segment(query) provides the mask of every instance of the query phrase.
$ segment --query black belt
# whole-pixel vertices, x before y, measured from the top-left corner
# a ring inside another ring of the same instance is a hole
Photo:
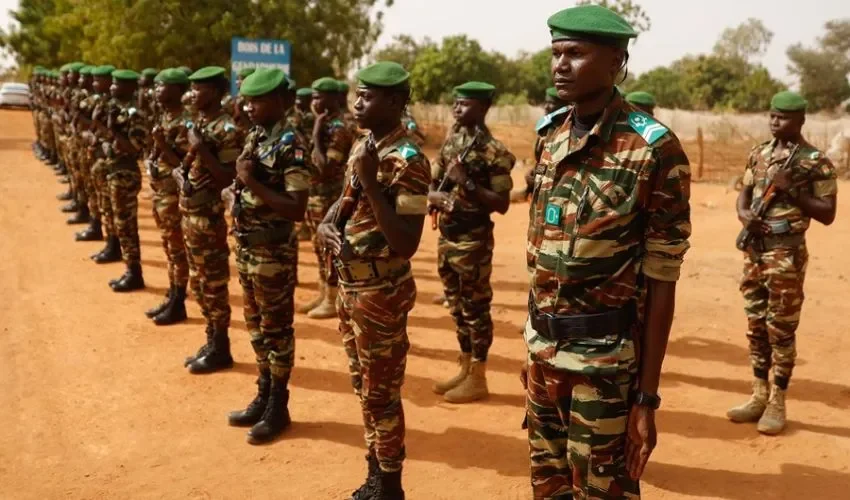
[[[634,301],[619,309],[593,314],[559,315],[540,313],[529,294],[529,315],[532,328],[541,336],[550,340],[557,341],[573,338],[601,338],[614,334],[624,332],[633,326],[637,318],[637,311]]]
[[[236,231],[233,232],[234,237],[241,246],[246,247],[269,244],[274,244],[288,241],[293,229],[293,224],[287,224],[282,226],[273,228],[243,233]]]

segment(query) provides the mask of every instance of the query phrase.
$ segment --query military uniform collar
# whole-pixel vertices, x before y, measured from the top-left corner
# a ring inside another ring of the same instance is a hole
[[[386,136],[376,143],[376,149],[380,151],[396,142],[401,138],[407,135],[405,130],[399,121],[399,124]]]
[[[614,89],[613,96],[599,118],[596,123],[580,142],[583,146],[590,137],[598,137],[603,143],[609,141],[615,124],[618,119],[625,102],[622,96],[618,90]],[[571,129],[575,115],[575,109],[573,106],[570,110],[565,122]]]

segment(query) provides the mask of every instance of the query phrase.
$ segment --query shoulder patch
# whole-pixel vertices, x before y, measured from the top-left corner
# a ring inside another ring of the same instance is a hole
[[[289,145],[293,143],[295,140],[295,134],[292,132],[285,132],[281,137],[280,141],[285,145]]]
[[[649,115],[641,112],[631,112],[628,117],[628,124],[650,145],[655,143],[668,132],[668,129],[662,125]]]
[[[540,132],[551,125],[556,117],[564,114],[568,111],[568,107],[565,106],[541,118],[537,123],[535,127],[536,132]]]
[[[813,160],[818,160],[822,157],[821,152],[816,150],[817,151],[812,152],[810,156],[810,159]]]
[[[409,143],[404,143],[399,145],[397,149],[404,159],[408,160],[420,153],[417,147]]]
[[[234,124],[229,122],[224,124],[223,130],[226,132],[229,132],[235,130],[236,130],[236,128]]]
[[[329,123],[330,126],[334,128],[339,128],[344,127],[344,123],[341,119],[337,118],[336,118]]]

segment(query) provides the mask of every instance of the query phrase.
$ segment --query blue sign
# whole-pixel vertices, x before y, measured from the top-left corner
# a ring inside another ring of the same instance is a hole
[[[257,68],[261,67],[280,68],[289,76],[291,61],[291,45],[289,41],[269,39],[250,39],[233,37],[231,41],[231,93],[234,97],[237,93],[236,82],[239,71],[244,68]]]

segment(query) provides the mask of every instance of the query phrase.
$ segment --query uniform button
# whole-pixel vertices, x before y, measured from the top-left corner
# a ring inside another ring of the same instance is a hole
[[[603,466],[599,466],[597,469],[598,473],[601,474],[603,473],[605,469],[604,468]]]

